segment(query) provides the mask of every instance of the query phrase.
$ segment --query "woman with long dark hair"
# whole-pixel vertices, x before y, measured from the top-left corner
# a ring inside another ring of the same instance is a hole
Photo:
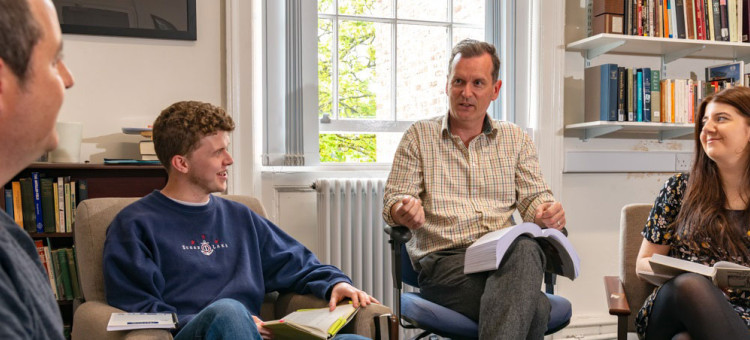
[[[661,254],[708,265],[721,261],[729,261],[750,267],[750,87],[735,87],[707,97],[701,104],[695,120],[695,156],[690,175],[679,174],[670,178],[656,199],[643,232],[644,239],[639,252],[636,267],[637,271],[652,271],[648,261],[653,254]],[[750,339],[750,292],[717,288],[708,278],[687,272],[676,277],[654,290],[636,317],[638,336],[643,339]]]

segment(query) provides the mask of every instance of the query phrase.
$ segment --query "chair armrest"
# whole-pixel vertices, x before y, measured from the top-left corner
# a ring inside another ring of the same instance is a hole
[[[75,325],[72,330],[72,340],[79,340],[97,339],[114,340],[119,340],[123,339],[132,340],[158,339],[171,340],[172,336],[169,331],[160,329],[149,329],[129,331],[118,331],[108,332],[106,329],[111,313],[122,313],[124,311],[101,302],[97,301],[89,301],[80,305],[75,311],[73,324]]]
[[[390,314],[392,309],[380,304],[371,304],[360,309],[355,316],[341,331],[341,333],[357,334],[371,339],[375,339],[375,328],[374,324],[376,316],[383,314]]]
[[[406,227],[400,226],[393,226],[385,225],[384,230],[390,237],[394,241],[398,243],[406,243],[412,238],[412,234],[410,230]]]
[[[619,277],[615,276],[605,276],[604,280],[609,312],[610,315],[627,316],[631,314],[631,312],[624,289]]]
[[[379,304],[371,304],[359,310],[353,319],[342,329],[341,333],[349,333],[356,334],[371,338],[375,338],[374,317],[378,315],[391,313],[390,308]],[[285,293],[279,295],[275,305],[276,320],[296,310],[306,308],[321,308],[328,306],[328,301],[316,297],[312,295],[303,295],[292,293]]]

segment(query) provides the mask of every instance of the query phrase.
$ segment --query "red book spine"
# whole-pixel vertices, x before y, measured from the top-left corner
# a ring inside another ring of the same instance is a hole
[[[705,40],[705,27],[703,7],[703,0],[694,0],[694,4],[696,23],[696,32],[697,36],[696,39]]]

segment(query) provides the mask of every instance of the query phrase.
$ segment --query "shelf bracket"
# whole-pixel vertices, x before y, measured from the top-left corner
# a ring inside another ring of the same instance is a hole
[[[676,138],[687,135],[693,132],[695,130],[691,128],[684,128],[686,129],[664,130],[660,131],[659,134],[659,138],[658,136],[659,143],[661,143],[665,140]]]
[[[580,139],[585,142],[591,138],[595,138],[603,135],[611,133],[622,129],[622,126],[599,126],[586,128],[584,130],[583,137]]]
[[[676,60],[680,59],[702,50],[706,48],[706,45],[698,46],[665,54],[662,57],[662,63],[669,63]]]
[[[602,46],[595,47],[587,50],[585,58],[587,62],[620,46],[626,43],[624,40],[619,40],[614,42],[602,45]]]

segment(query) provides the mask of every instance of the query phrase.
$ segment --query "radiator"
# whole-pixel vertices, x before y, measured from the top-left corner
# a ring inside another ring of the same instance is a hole
[[[387,306],[393,306],[393,288],[391,274],[390,249],[387,236],[382,229],[385,224],[382,218],[383,196],[385,179],[362,178],[356,179],[334,178],[336,179],[317,179],[314,185],[317,192],[317,198],[319,241],[319,255],[321,262],[338,267],[351,278],[355,286],[367,292]]]

